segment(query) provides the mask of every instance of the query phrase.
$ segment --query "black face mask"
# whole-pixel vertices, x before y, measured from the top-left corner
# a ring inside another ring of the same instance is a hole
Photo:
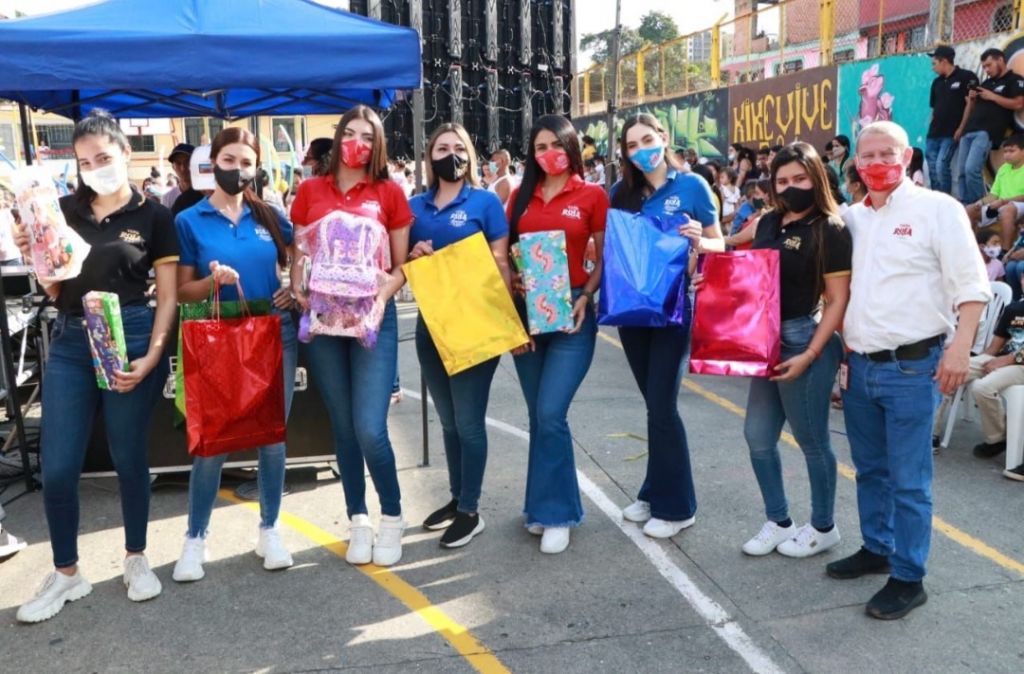
[[[434,176],[444,181],[452,183],[457,182],[465,176],[468,166],[468,160],[454,153],[446,156],[440,159],[432,160],[431,165]]]
[[[754,198],[752,202],[755,209],[760,210],[764,208],[766,204],[765,200],[761,198]]]
[[[254,179],[254,174],[250,173],[244,173],[239,169],[226,170],[215,165],[214,170],[214,176],[216,184],[226,193],[233,196],[242,192],[251,185]]]
[[[806,189],[792,186],[778,194],[778,199],[788,213],[801,213],[808,210],[814,206],[814,190],[810,188]]]

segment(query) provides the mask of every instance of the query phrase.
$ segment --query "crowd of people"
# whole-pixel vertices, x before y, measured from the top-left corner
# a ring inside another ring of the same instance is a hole
[[[595,297],[601,286],[605,223],[609,208],[655,217],[687,216],[676,234],[689,238],[695,257],[734,248],[777,249],[781,266],[781,361],[771,377],[751,379],[744,428],[751,465],[764,502],[764,520],[739,547],[748,555],[807,558],[834,548],[841,540],[834,518],[837,465],[829,433],[830,393],[838,379],[854,464],[863,547],[825,568],[834,579],[886,573],[888,581],[865,606],[876,619],[898,619],[926,601],[924,585],[931,530],[932,428],[939,402],[971,378],[985,403],[983,456],[1005,445],[1005,415],[988,379],[1010,367],[1024,373],[1024,303],[1009,306],[987,352],[971,358],[970,348],[991,288],[970,219],[1017,207],[1009,168],[971,213],[949,195],[920,186],[921,168],[903,128],[891,122],[870,123],[855,140],[837,135],[822,153],[804,142],[760,149],[731,145],[725,165],[705,160],[692,150],[673,151],[658,118],[643,113],[626,119],[616,150],[619,181],[604,190],[604,161],[564,116],[546,115],[536,120],[519,165],[503,149],[481,158],[463,126],[439,125],[426,144],[425,190],[413,196],[410,166],[389,159],[383,125],[374,110],[358,105],[339,119],[335,136],[311,142],[291,191],[275,202],[260,170],[260,145],[249,131],[227,127],[206,147],[176,146],[169,157],[178,183],[158,201],[128,182],[131,145],[113,118],[96,110],[75,126],[73,144],[80,169],[78,190],[60,201],[67,222],[100,254],[87,256],[80,277],[45,288],[59,310],[43,380],[42,482],[54,569],[17,615],[24,622],[42,622],[91,591],[78,556],[78,483],[93,417],[103,413],[122,498],[125,533],[124,581],[131,601],[151,600],[163,590],[145,557],[149,496],[146,433],[157,392],[166,378],[164,354],[179,302],[203,301],[218,284],[227,298],[269,299],[281,320],[286,416],[289,410],[298,350],[304,348],[310,372],[328,412],[349,524],[348,563],[390,566],[401,560],[406,518],[387,416],[397,376],[397,316],[394,299],[406,281],[402,265],[480,233],[510,295],[522,305],[523,281],[509,264],[509,245],[528,232],[562,230],[567,244],[573,328],[535,336],[512,353],[529,419],[529,455],[522,523],[547,555],[565,551],[584,516],[567,413],[593,361],[597,332]],[[649,449],[645,479],[621,515],[652,538],[669,538],[696,524],[698,505],[686,431],[677,400],[690,336],[687,325],[618,329],[625,357],[645,406]],[[374,221],[391,253],[379,260],[381,324],[372,347],[350,337],[320,335],[298,345],[295,318],[309,304],[296,234],[337,210]],[[442,531],[441,547],[462,548],[485,530],[479,507],[488,454],[486,411],[498,357],[451,376],[441,362],[435,335],[418,319],[415,351],[442,426],[450,495],[421,525]],[[82,318],[82,295],[95,289],[119,294],[131,367],[118,374],[110,392],[97,389]],[[224,456],[195,458],[190,478],[188,526],[172,578],[179,583],[203,579],[209,527]],[[260,523],[255,552],[269,571],[294,563],[278,531],[286,445],[259,447]],[[777,444],[787,421],[806,459],[811,496],[810,521],[799,526],[790,515]],[[381,507],[376,528],[371,520],[364,473],[367,468]],[[1008,166],[1019,166],[1019,138],[1004,143]],[[28,235],[19,229],[14,242],[28,256]],[[699,296],[704,279],[694,266],[693,284]],[[983,247],[995,260],[995,242],[986,239]],[[1024,480],[1024,466],[1007,476]]]

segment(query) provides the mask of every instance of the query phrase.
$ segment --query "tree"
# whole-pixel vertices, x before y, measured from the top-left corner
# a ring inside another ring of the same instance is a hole
[[[653,45],[660,44],[679,36],[679,29],[673,18],[663,12],[651,11],[642,17],[638,33],[643,42]]]
[[[605,64],[611,59],[612,41],[614,30],[610,29],[596,33],[585,34],[580,40],[580,49],[584,51],[592,51],[591,57],[593,64],[598,65]],[[621,33],[619,51],[620,57],[638,50],[642,44],[642,40],[635,29],[623,25]]]

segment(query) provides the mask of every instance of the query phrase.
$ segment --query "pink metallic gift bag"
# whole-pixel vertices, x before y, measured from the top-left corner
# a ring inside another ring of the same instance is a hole
[[[756,377],[769,377],[780,360],[781,346],[780,338],[781,322],[779,253],[775,250],[760,249],[707,254],[703,266],[704,283],[696,295],[691,344],[690,373]]]

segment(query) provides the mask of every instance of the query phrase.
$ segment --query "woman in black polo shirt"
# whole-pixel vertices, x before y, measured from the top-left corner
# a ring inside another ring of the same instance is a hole
[[[79,525],[78,483],[97,408],[102,410],[111,456],[118,475],[126,540],[124,579],[129,599],[139,602],[159,595],[162,586],[145,558],[149,504],[148,429],[150,416],[167,371],[162,357],[176,308],[176,268],[178,245],[170,211],[136,191],[128,182],[129,143],[116,121],[105,112],[95,111],[75,125],[73,140],[81,183],[77,192],[59,200],[67,223],[92,247],[79,276],[46,288],[60,312],[53,328],[43,381],[41,447],[43,498],[56,570],[50,573],[32,599],[21,606],[16,617],[23,622],[39,622],[53,617],[68,602],[87,596],[93,588],[78,570],[77,538]],[[99,390],[83,322],[82,296],[93,290],[119,294],[130,369],[117,375],[111,391]],[[150,309],[146,296],[149,274],[155,268],[157,309]],[[23,231],[15,238],[26,258],[30,254],[27,235]]]
[[[793,143],[779,152],[772,163],[770,189],[775,208],[759,220],[753,249],[775,249],[780,252],[781,328],[782,363],[776,367],[777,376],[751,379],[744,432],[750,451],[751,461],[765,504],[767,523],[742,547],[746,555],[769,555],[774,549],[789,557],[807,557],[827,550],[840,542],[833,520],[837,467],[829,436],[830,393],[843,352],[838,332],[849,298],[852,240],[841,219],[824,167],[816,151],[806,143]],[[810,481],[812,503],[810,523],[798,529],[789,517],[777,444],[783,427],[787,421],[805,457]]]

